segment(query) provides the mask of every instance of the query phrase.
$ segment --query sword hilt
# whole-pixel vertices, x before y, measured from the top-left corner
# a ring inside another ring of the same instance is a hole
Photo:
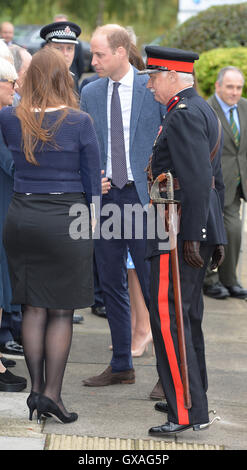
[[[174,188],[173,177],[170,171],[169,170],[166,174],[167,186],[166,190],[168,199],[170,200],[174,200]]]
[[[170,171],[169,171],[165,173],[161,173],[155,180],[151,188],[150,194],[150,198],[153,203],[160,204],[177,204],[180,202],[176,200],[174,200],[174,190],[173,177]],[[166,181],[166,189],[167,197],[166,199],[161,197],[160,190],[160,184],[164,181]]]

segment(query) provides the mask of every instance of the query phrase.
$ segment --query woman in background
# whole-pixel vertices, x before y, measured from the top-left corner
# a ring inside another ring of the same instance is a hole
[[[17,318],[21,313],[20,305],[15,306],[11,305],[12,295],[6,255],[2,240],[3,228],[9,205],[13,192],[13,179],[14,165],[11,153],[7,148],[3,140],[1,132],[0,133],[0,339],[7,341],[16,347],[21,347],[13,341],[12,332],[9,327],[12,323],[12,309],[19,313],[13,314]],[[12,105],[14,95],[15,81],[17,77],[16,71],[13,65],[13,59],[8,47],[1,39],[0,41],[0,109],[5,106]],[[15,361],[2,357],[0,353],[0,391],[11,392],[22,391],[26,386],[27,382],[25,378],[16,376],[10,372],[7,368],[15,365]],[[3,329],[2,316],[3,312],[5,316],[4,321],[5,321]]]
[[[5,141],[12,153],[15,164],[14,187],[15,193],[9,208],[5,229],[4,239],[8,258],[13,295],[13,302],[23,304],[22,338],[25,358],[31,379],[31,392],[27,400],[31,420],[34,409],[37,409],[38,421],[43,414],[53,414],[63,423],[75,421],[78,417],[77,413],[69,413],[64,406],[61,396],[63,377],[71,345],[74,309],[87,307],[93,303],[93,244],[87,208],[94,196],[100,197],[101,189],[100,161],[98,144],[91,120],[87,114],[80,111],[73,90],[73,82],[63,56],[60,52],[51,48],[43,48],[34,55],[26,74],[22,89],[22,98],[18,108],[6,108],[0,112],[0,124]],[[81,214],[82,234],[71,230],[73,219],[69,214],[71,208],[75,203],[79,204]]]

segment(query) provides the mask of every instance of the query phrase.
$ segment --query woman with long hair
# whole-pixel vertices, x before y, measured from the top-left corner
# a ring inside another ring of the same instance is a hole
[[[44,414],[53,414],[63,423],[75,421],[78,417],[76,413],[69,413],[64,406],[61,396],[62,382],[71,344],[74,309],[87,307],[93,303],[93,245],[88,207],[91,203],[93,197],[101,197],[101,175],[98,143],[90,117],[78,109],[78,103],[73,91],[73,81],[61,52],[50,48],[43,48],[34,55],[24,80],[20,103],[17,108],[5,108],[0,113],[0,124],[5,141],[12,153],[15,162],[14,195],[9,208],[5,229],[4,240],[8,258],[13,295],[12,303],[21,303],[23,307],[22,338],[25,358],[31,381],[31,392],[27,400],[31,420],[34,409],[37,409],[38,419]],[[71,208],[75,203],[80,210],[81,233],[71,229],[73,220]]]

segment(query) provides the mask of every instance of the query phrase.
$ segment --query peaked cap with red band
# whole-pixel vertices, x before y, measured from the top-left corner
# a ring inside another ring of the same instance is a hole
[[[187,51],[179,49],[171,48],[166,48],[159,46],[146,46],[145,50],[147,55],[146,69],[138,72],[140,74],[149,73],[154,73],[173,70],[180,72],[192,74],[193,70],[194,61],[199,59],[199,55],[192,51]]]

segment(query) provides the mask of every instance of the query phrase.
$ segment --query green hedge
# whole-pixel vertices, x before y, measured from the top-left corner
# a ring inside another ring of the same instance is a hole
[[[213,94],[215,90],[214,84],[217,78],[218,73],[221,68],[228,66],[235,66],[241,69],[247,80],[247,51],[247,47],[239,47],[237,48],[222,48],[216,49],[202,53],[199,60],[195,62],[195,72],[198,83],[199,89],[200,94],[206,98]],[[243,96],[247,99],[247,81],[246,79],[243,91]]]
[[[168,33],[164,40],[163,45],[170,47],[175,47],[188,50],[192,50],[199,53],[216,48],[223,47],[230,47],[247,46],[247,3],[233,5],[215,6],[203,11],[175,28],[171,33]]]

